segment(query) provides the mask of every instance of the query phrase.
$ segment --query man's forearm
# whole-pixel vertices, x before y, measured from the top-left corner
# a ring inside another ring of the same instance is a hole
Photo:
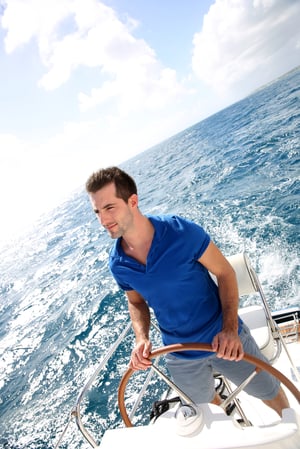
[[[137,342],[149,339],[150,321],[150,312],[148,307],[146,303],[131,304],[129,301],[128,306],[130,315],[132,322],[133,329],[136,337]]]
[[[235,332],[239,331],[238,330],[238,311],[239,301],[238,290],[234,271],[231,276],[221,277],[218,280],[219,295],[221,300],[223,320],[223,330]]]

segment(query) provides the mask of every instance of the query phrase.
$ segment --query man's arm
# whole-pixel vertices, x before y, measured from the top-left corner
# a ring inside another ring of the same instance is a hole
[[[218,283],[219,295],[222,307],[223,323],[222,331],[215,336],[212,342],[213,349],[218,353],[218,357],[230,360],[241,360],[243,356],[243,348],[238,335],[238,305],[239,301],[237,281],[234,269],[213,242],[210,242],[206,250],[198,261],[207,268],[210,272],[216,276]]]
[[[126,292],[128,302],[128,306],[133,328],[136,338],[136,344],[131,355],[130,367],[135,370],[146,369],[152,364],[148,357],[151,351],[151,344],[149,339],[150,321],[150,313],[148,305],[143,298],[138,292],[132,290]]]

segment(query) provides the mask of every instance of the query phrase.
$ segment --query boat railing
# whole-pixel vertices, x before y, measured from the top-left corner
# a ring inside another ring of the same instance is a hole
[[[110,347],[108,351],[95,370],[82,389],[78,395],[76,402],[70,413],[70,418],[60,437],[55,446],[55,449],[59,447],[62,440],[73,417],[74,418],[78,428],[84,437],[90,444],[94,448],[98,447],[98,444],[93,437],[86,428],[83,423],[81,417],[81,403],[86,394],[102,370],[106,365],[110,358],[112,357],[119,346],[123,341],[131,329],[131,321],[129,321],[119,336],[116,340]]]
[[[101,361],[96,369],[90,378],[84,386],[78,396],[75,405],[72,410],[71,414],[75,419],[77,425],[79,429],[85,438],[91,445],[93,447],[97,447],[98,445],[90,434],[85,427],[82,421],[81,416],[80,409],[82,400],[93,383],[110,358],[111,358],[130,330],[131,328],[131,322],[128,323],[115,342],[111,345],[109,350]]]
[[[126,326],[116,340],[110,347],[108,351],[100,362],[91,376],[81,390],[71,411],[69,420],[56,444],[54,449],[58,449],[63,438],[72,420],[74,418],[78,428],[83,436],[92,447],[97,448],[99,445],[83,424],[81,416],[81,403],[92,385],[105,367],[107,363],[113,356],[118,348],[132,329],[131,321],[129,321]],[[145,392],[152,378],[154,371],[150,369],[148,374],[139,394],[136,399],[132,407],[130,417],[133,418],[143,398]],[[151,324],[152,328],[158,331],[158,327],[155,321],[151,319]],[[159,357],[158,357],[154,363],[158,365]]]
[[[286,322],[288,322],[289,323],[284,326],[280,326],[280,324],[279,323],[280,331],[286,341],[287,342],[295,342],[299,340],[300,336],[300,323],[298,313],[295,312],[288,315],[286,315]]]

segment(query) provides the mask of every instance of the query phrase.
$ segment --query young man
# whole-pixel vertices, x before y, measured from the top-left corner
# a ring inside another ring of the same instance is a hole
[[[150,317],[149,306],[153,309],[161,331],[164,344],[195,342],[211,343],[214,352],[188,351],[167,355],[167,364],[173,380],[195,403],[208,402],[212,401],[218,403],[219,399],[215,396],[213,370],[220,372],[238,385],[254,370],[254,366],[242,361],[244,351],[265,360],[247,328],[238,316],[238,289],[234,270],[203,228],[178,216],[144,216],[139,209],[136,184],[129,175],[117,167],[111,167],[99,171],[91,175],[86,184],[93,209],[102,225],[116,241],[110,255],[110,269],[119,286],[126,292],[129,310],[136,339],[136,344],[131,355],[130,366],[136,370],[148,368],[151,364],[149,358],[151,343],[149,339]],[[249,393],[260,398],[280,415],[283,409],[289,407],[287,399],[277,380],[265,372],[259,372],[245,389]],[[215,275],[218,282],[217,287],[208,272]]]

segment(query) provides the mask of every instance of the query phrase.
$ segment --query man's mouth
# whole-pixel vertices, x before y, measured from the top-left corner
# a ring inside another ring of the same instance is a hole
[[[114,224],[107,225],[106,228],[109,232],[110,231],[116,226],[117,226],[117,223],[112,223]]]

